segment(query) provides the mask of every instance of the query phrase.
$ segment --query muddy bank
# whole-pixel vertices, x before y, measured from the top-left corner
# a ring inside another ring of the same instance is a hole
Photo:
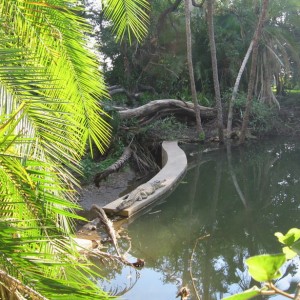
[[[89,210],[94,203],[101,207],[107,204],[121,196],[127,193],[127,191],[134,183],[138,181],[137,174],[129,167],[127,167],[122,170],[116,173],[111,174],[106,181],[102,181],[99,188],[94,185],[94,183],[82,186],[82,190],[80,191],[79,200],[80,205],[86,210]]]

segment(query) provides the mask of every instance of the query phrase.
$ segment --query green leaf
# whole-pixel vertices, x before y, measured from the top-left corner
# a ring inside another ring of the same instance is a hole
[[[282,249],[284,254],[285,254],[287,259],[289,260],[293,258],[298,254],[289,247],[283,247],[283,249]],[[299,250],[300,252],[300,249]]]
[[[113,21],[114,25],[113,31],[116,33],[117,40],[122,40],[126,32],[130,43],[132,40],[132,34],[140,43],[147,33],[147,26],[149,22],[149,17],[148,13],[149,9],[149,5],[148,1],[144,0],[106,0],[104,7],[104,12],[107,17]]]
[[[300,241],[298,241],[294,243],[291,247],[291,251],[295,251],[296,253],[296,254],[300,255]]]
[[[261,290],[256,286],[252,287],[252,288],[245,291],[241,293],[237,294],[224,298],[222,299],[231,300],[240,300],[249,299],[259,295]]]
[[[21,287],[29,285],[48,299],[108,299],[107,293],[103,292],[93,279],[95,272],[89,265],[89,261],[81,260],[72,239],[76,207],[74,189],[77,182],[73,171],[77,171],[80,159],[84,152],[88,140],[93,140],[102,152],[109,143],[110,127],[102,117],[106,113],[101,110],[100,100],[107,95],[102,75],[94,55],[86,50],[86,33],[90,30],[81,17],[83,11],[76,7],[76,1],[55,0],[37,1],[0,0],[0,182],[0,268],[2,272],[0,287],[13,285],[14,278],[21,282],[16,289],[5,289],[10,295],[1,294],[1,298],[35,298]]]
[[[284,236],[282,233],[278,232],[275,233],[275,236],[278,238],[279,242],[288,246],[290,246],[300,238],[300,229],[296,228],[291,228]]]
[[[279,270],[281,266],[285,263],[286,259],[286,258],[285,254],[275,254],[271,255],[267,254],[269,255],[260,255],[251,257],[246,260],[246,264],[248,265],[250,274],[256,281],[263,282],[269,281],[280,277],[281,276],[281,272]]]

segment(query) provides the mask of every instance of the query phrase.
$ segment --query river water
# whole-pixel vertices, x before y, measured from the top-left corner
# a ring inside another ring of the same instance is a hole
[[[205,300],[218,299],[248,288],[253,284],[244,263],[245,258],[262,253],[277,253],[282,250],[274,235],[276,231],[284,232],[293,227],[300,227],[300,165],[300,142],[291,139],[287,140],[274,140],[261,141],[242,147],[229,147],[218,150],[211,149],[203,154],[203,146],[184,146],[189,162],[189,169],[179,185],[167,198],[163,199],[150,209],[130,220],[126,227],[132,243],[130,254],[133,258],[143,258],[146,263],[144,268],[137,272],[128,267],[112,270],[105,275],[112,281],[104,284],[105,288],[113,293],[122,295],[122,299],[137,300],[164,300],[175,299],[179,287],[187,285],[191,291],[191,299],[200,299]],[[300,277],[297,259],[286,265],[283,271],[284,275],[276,284],[281,288],[292,293]],[[284,299],[279,296],[272,299]]]

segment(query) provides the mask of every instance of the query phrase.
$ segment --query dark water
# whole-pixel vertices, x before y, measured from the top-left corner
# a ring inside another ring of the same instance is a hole
[[[191,166],[181,183],[168,198],[164,199],[150,210],[138,216],[127,227],[128,233],[132,240],[132,248],[130,254],[134,257],[144,258],[147,264],[138,274],[130,268],[115,271],[109,274],[112,279],[108,289],[123,294],[122,299],[139,300],[162,300],[175,299],[178,287],[188,285],[192,293],[191,299],[197,299],[196,292],[203,300],[218,299],[243,290],[253,284],[244,264],[244,259],[250,256],[263,253],[276,253],[282,250],[274,235],[276,231],[284,232],[293,227],[300,227],[300,165],[300,142],[291,140],[272,140],[263,142],[258,142],[246,147],[226,148],[202,154],[198,145],[185,149]],[[298,260],[289,264],[287,273],[278,282],[278,286],[293,293],[296,284],[300,279],[298,273]],[[272,299],[283,299],[278,296]]]

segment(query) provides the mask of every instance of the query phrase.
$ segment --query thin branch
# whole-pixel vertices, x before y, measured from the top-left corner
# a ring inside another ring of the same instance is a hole
[[[122,257],[122,256],[119,249],[115,231],[112,223],[110,219],[109,220],[105,212],[102,208],[95,204],[93,204],[91,208],[91,211],[95,211],[103,224],[105,226],[107,233],[111,239],[118,256]]]
[[[179,78],[179,75],[177,74],[172,70],[168,68],[163,64],[161,64],[153,62],[149,62],[149,64],[154,65],[156,65],[162,67],[169,72],[174,76],[177,78]]]
[[[112,222],[107,216],[105,212],[102,208],[95,204],[93,204],[91,210],[95,211],[98,215],[101,221],[104,225],[106,229],[107,233],[111,239],[115,249],[117,253],[117,256],[113,256],[115,258],[119,258],[117,259],[123,263],[123,264],[137,268],[140,268],[144,266],[144,260],[139,258],[138,258],[136,262],[132,263],[125,259],[123,254],[121,254],[118,244],[118,243],[115,230]],[[129,248],[126,252],[126,253],[130,250],[131,246],[131,242]],[[107,256],[112,257],[111,254]]]
[[[125,147],[123,152],[120,158],[113,164],[103,171],[99,173],[96,174],[94,178],[94,182],[97,187],[101,186],[100,185],[101,180],[105,179],[106,177],[122,168],[132,155],[132,151],[130,148],[130,146],[126,147]]]
[[[276,293],[284,296],[291,299],[294,299],[294,295],[293,297],[292,295],[285,292],[279,289],[271,282],[268,283],[269,288],[270,288],[276,292]]]
[[[294,296],[294,300],[300,300],[300,283],[298,283],[297,286],[296,291]]]

